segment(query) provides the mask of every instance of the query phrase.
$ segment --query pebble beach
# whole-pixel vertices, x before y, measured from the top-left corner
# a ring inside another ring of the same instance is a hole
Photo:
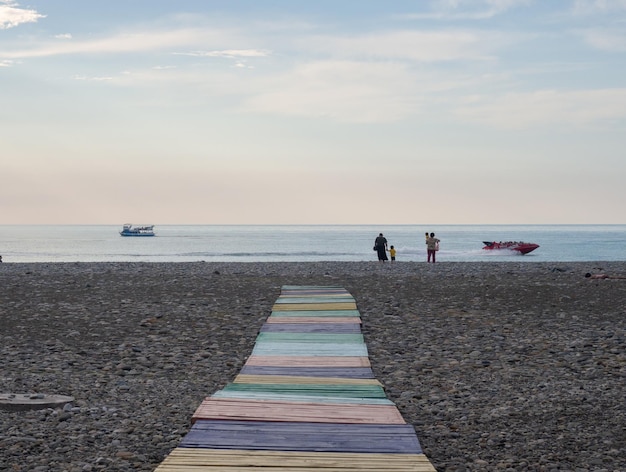
[[[191,416],[204,398],[233,380],[252,351],[256,337],[283,285],[328,285],[344,287],[355,297],[363,322],[362,328],[375,374],[408,423],[414,426],[425,454],[439,472],[520,471],[626,472],[626,279],[595,280],[583,277],[586,272],[626,276],[626,262],[524,262],[480,263],[426,262],[188,263],[0,263],[0,394],[69,395],[75,400],[60,407],[21,411],[0,410],[0,470],[46,472],[153,471],[189,430]]]

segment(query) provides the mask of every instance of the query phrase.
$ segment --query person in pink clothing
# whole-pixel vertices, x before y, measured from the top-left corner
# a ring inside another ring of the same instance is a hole
[[[426,242],[427,248],[427,262],[431,262],[436,263],[436,253],[439,248],[439,244],[440,240],[435,237],[435,233],[431,232]]]

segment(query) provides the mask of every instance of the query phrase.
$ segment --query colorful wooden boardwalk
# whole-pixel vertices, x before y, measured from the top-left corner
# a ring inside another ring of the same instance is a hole
[[[233,382],[204,400],[193,415],[191,430],[157,468],[156,472],[307,472],[311,471],[336,472],[435,472],[434,468],[423,453],[413,427],[405,422],[396,406],[386,396],[382,386],[374,377],[360,327],[360,317],[354,298],[342,287],[284,286],[267,321],[260,331],[251,355]]]

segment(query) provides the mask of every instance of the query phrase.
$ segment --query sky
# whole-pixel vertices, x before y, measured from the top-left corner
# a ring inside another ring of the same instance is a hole
[[[0,0],[0,224],[626,224],[626,0],[340,0],[295,1],[291,0],[106,0]]]

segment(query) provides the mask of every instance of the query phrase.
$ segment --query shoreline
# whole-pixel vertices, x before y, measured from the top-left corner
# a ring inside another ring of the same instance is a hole
[[[425,453],[438,471],[489,470],[626,470],[626,312],[626,280],[585,280],[584,272],[602,272],[626,276],[626,262],[399,262],[393,263],[364,262],[248,263],[187,262],[7,263],[0,264],[0,297],[1,345],[0,393],[35,393],[72,395],[76,400],[69,408],[19,412],[0,411],[0,469],[85,472],[94,471],[153,470],[188,431],[191,416],[202,400],[234,379],[253,347],[256,334],[268,315],[282,285],[340,285],[354,295],[364,323],[362,328],[375,374],[408,423],[414,426]]]
[[[482,271],[493,268],[535,270],[559,268],[565,271],[591,269],[597,269],[626,270],[626,261],[534,261],[519,255],[520,261],[451,261],[443,260],[433,264],[425,261],[388,261],[381,263],[375,260],[357,261],[267,261],[225,262],[197,261],[163,262],[141,261],[99,261],[27,262],[15,262],[5,261],[0,264],[0,268],[40,268],[51,267],[66,268],[70,267],[81,268],[109,268],[116,266],[164,268],[171,267],[212,268],[216,270],[222,268],[230,272],[247,271],[251,273],[265,273],[269,271],[286,275],[301,275],[306,272],[311,274],[324,270],[331,270],[340,274],[358,275],[360,271],[371,270],[372,266],[377,266],[398,270],[399,276],[411,270],[426,267],[444,267],[448,269],[456,269],[466,267],[473,267]]]

